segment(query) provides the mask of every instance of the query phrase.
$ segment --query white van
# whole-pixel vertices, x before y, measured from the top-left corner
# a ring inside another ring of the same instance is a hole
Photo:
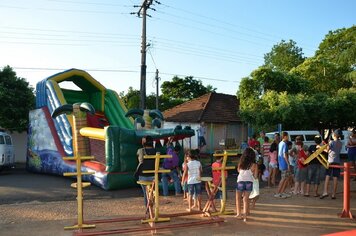
[[[298,131],[287,131],[289,136],[289,141],[293,141],[293,145],[295,145],[295,140],[297,136],[301,136],[304,144],[305,145],[309,146],[315,144],[314,139],[315,136],[317,135],[321,136],[320,135],[319,131],[315,130],[302,130]],[[271,140],[275,139],[274,138],[274,134],[279,132],[277,130],[276,132],[272,132],[266,133],[266,136]]]
[[[0,170],[7,168],[13,168],[15,165],[15,161],[14,150],[11,137],[10,135],[4,132],[0,131]]]

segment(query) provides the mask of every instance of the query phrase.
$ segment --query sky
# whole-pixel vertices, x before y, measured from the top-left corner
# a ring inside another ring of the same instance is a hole
[[[160,4],[155,3],[147,13],[151,16],[147,20],[147,41],[149,45],[146,56],[147,68],[146,93],[150,94],[156,91],[155,70],[159,70],[160,84],[171,79],[176,75],[180,77],[191,76],[202,81],[203,86],[212,85],[220,93],[235,95],[241,79],[263,64],[265,54],[271,51],[272,47],[283,40],[294,40],[307,58],[313,56],[319,45],[329,31],[351,26],[356,23],[356,0],[300,0],[296,1],[286,0],[256,0],[252,1],[232,0],[213,1],[209,0],[159,0]],[[72,68],[85,70],[106,87],[114,90],[119,93],[128,91],[129,87],[140,90],[141,42],[142,18],[137,17],[137,11],[144,0],[0,0],[0,67],[11,66],[19,77],[25,78],[34,89],[38,82],[56,73]]]

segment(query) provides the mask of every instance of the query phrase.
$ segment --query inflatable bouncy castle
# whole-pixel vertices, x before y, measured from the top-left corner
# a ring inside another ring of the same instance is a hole
[[[28,149],[26,166],[28,170],[33,172],[62,175],[66,172],[76,172],[75,161],[63,160],[63,157],[71,157],[74,153],[74,147],[81,149],[81,154],[87,156],[94,156],[94,160],[83,161],[81,168],[83,172],[95,172],[95,174],[82,176],[84,180],[101,187],[106,190],[128,188],[136,185],[133,175],[137,165],[136,151],[141,147],[141,138],[150,134],[159,147],[171,136],[176,141],[191,137],[195,132],[188,127],[183,128],[179,126],[173,129],[159,128],[157,120],[163,118],[157,110],[149,113],[152,119],[143,119],[144,113],[128,111],[115,91],[107,89],[86,72],[78,69],[71,69],[47,78],[39,82],[36,87],[36,109],[29,112]],[[79,112],[80,116],[74,119],[72,113],[57,113],[62,107],[73,112],[73,107],[84,107],[90,104],[91,112]],[[74,86],[69,89],[60,85],[70,83]],[[130,114],[134,119],[130,118]]]

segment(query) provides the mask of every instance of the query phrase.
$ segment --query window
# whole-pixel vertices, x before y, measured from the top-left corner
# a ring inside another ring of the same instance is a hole
[[[0,144],[5,144],[4,136],[0,135]]]
[[[5,140],[7,145],[11,145],[12,144],[10,136],[5,136]]]
[[[306,141],[314,141],[314,139],[316,135],[305,135]]]
[[[296,141],[296,137],[299,136],[303,139],[301,140],[304,141],[304,136],[302,135],[290,135],[290,141],[296,142],[294,141]]]

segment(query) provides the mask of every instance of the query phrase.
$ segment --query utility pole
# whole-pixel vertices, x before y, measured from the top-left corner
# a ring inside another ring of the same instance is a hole
[[[158,111],[159,104],[158,106],[159,102],[159,72],[157,68],[156,71],[156,77],[155,75],[156,83],[156,108]]]
[[[140,84],[140,108],[145,110],[146,106],[146,68],[147,70],[146,61],[146,50],[147,46],[146,39],[146,17],[151,15],[147,15],[147,9],[151,9],[155,11],[155,9],[149,7],[153,4],[153,1],[158,4],[160,4],[160,2],[152,0],[143,0],[143,2],[141,6],[133,6],[136,7],[140,7],[140,10],[136,13],[131,13],[133,14],[137,14],[138,18],[142,16],[142,34],[141,39],[142,37],[141,48],[141,63]]]

